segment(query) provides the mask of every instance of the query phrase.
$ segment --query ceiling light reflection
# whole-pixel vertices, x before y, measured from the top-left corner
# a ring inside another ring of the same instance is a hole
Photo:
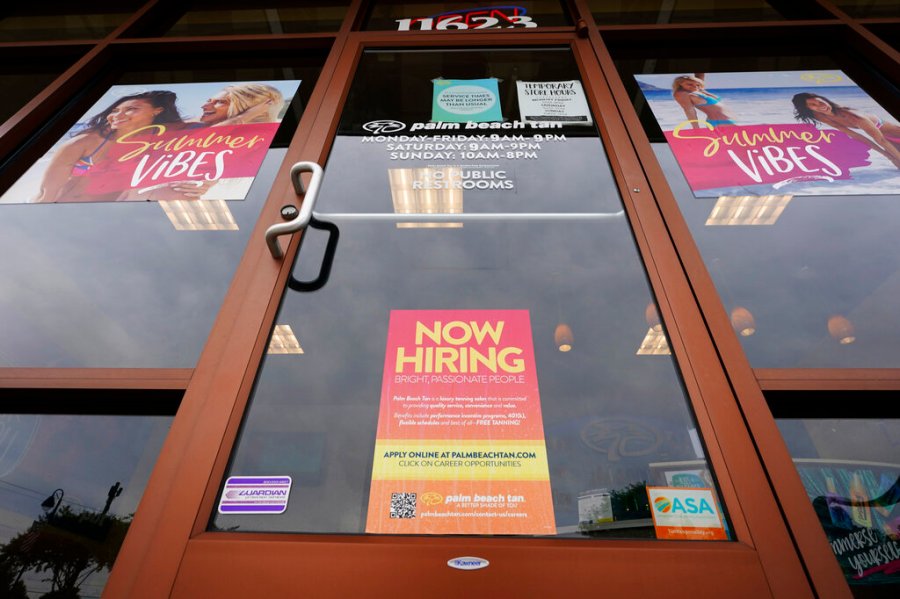
[[[238,230],[239,228],[225,200],[167,200],[158,202],[176,230],[194,231],[225,230]]]
[[[745,337],[752,336],[756,330],[755,320],[751,312],[743,306],[737,306],[731,311],[730,318],[733,327],[740,335]]]
[[[723,196],[719,197],[706,222],[706,226],[721,225],[774,225],[793,196],[789,195],[765,195],[763,196]]]
[[[828,319],[827,326],[830,335],[842,345],[848,345],[853,343],[856,339],[854,327],[850,320],[843,316],[839,315],[833,315]]]
[[[395,214],[463,214],[462,171],[460,167],[442,166],[435,167],[388,169],[393,206]],[[396,223],[397,228],[462,228],[464,223],[458,222]]]
[[[269,354],[304,354],[304,351],[289,325],[275,325],[267,352]]]
[[[559,351],[564,353],[572,350],[574,343],[574,337],[571,328],[566,323],[559,323],[556,328],[554,334],[554,339]]]
[[[635,355],[670,355],[671,353],[665,333],[661,330],[657,331],[651,326],[648,330]]]

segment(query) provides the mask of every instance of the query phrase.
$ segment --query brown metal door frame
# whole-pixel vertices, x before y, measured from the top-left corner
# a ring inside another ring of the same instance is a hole
[[[561,566],[535,575],[556,590],[564,579],[575,589],[587,590],[597,580],[591,576],[575,579],[573,571],[591,572],[611,566],[614,588],[647,578],[622,562],[651,565],[661,576],[651,576],[657,590],[671,584],[671,576],[703,576],[711,586],[739,594],[731,576],[742,571],[748,593],[767,588],[777,596],[811,596],[809,584],[784,524],[723,370],[707,366],[719,360],[670,241],[624,123],[613,116],[619,112],[590,44],[569,32],[530,33],[513,36],[473,33],[400,36],[392,32],[343,33],[322,72],[334,69],[330,82],[321,77],[288,153],[185,396],[108,585],[108,596],[164,596],[175,590],[184,597],[201,588],[208,593],[218,583],[262,580],[273,564],[312,563],[306,574],[331,572],[336,578],[316,577],[322,591],[354,588],[354,577],[340,576],[347,562],[376,574],[389,556],[445,555],[456,547],[492,553],[518,562],[540,560]],[[368,47],[509,46],[570,45],[584,75],[587,92],[595,114],[607,116],[601,133],[668,331],[670,345],[678,358],[693,407],[737,537],[736,543],[658,542],[618,541],[591,543],[555,539],[412,538],[318,535],[241,535],[204,532],[299,240],[295,237],[283,262],[272,260],[261,237],[267,225],[278,221],[279,206],[296,201],[288,181],[288,166],[296,160],[324,160],[361,52]],[[297,588],[294,573],[276,569],[282,575],[273,588]],[[435,575],[432,582],[422,581],[422,591],[445,578]],[[505,568],[499,567],[486,577],[500,576]]]

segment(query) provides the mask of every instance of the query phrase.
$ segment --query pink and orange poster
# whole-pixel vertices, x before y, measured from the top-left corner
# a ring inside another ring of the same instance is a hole
[[[840,70],[644,74],[634,75],[695,197],[786,195],[859,195],[896,194],[900,186],[900,125],[895,117]]]
[[[0,197],[0,204],[191,200],[205,199],[244,200],[256,176],[299,84],[300,80],[131,85],[113,85],[22,177]]]
[[[399,310],[391,311],[366,529],[370,533],[411,534],[504,534],[551,535],[556,533],[529,314],[526,310]]]

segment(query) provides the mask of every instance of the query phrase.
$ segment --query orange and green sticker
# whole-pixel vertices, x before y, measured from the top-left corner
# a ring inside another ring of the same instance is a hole
[[[647,491],[657,539],[705,540],[727,540],[727,533],[712,488],[647,487]]]

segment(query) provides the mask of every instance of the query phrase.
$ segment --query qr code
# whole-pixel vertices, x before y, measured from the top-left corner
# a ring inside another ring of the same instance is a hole
[[[407,519],[411,519],[416,517],[416,493],[391,493],[390,518]]]

